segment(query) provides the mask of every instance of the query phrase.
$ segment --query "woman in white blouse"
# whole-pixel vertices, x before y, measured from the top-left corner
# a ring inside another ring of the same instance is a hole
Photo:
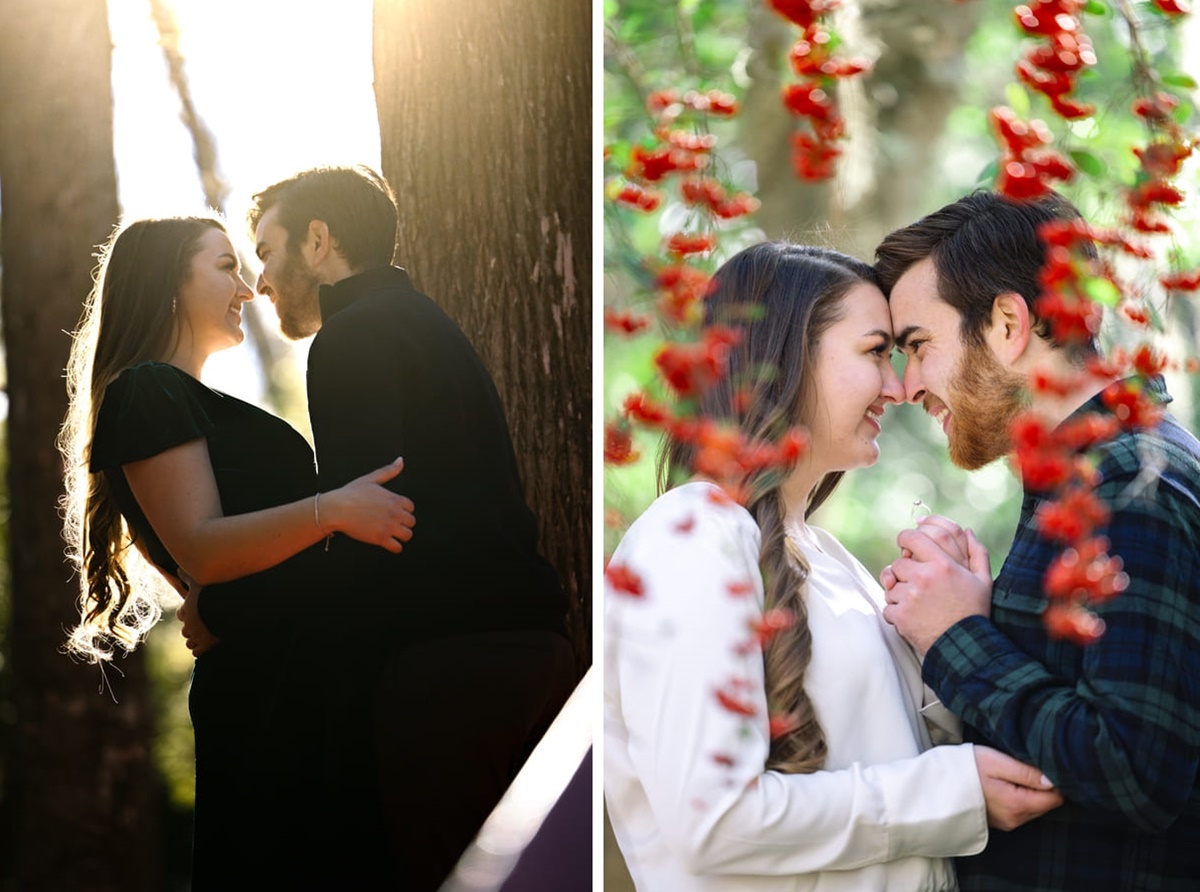
[[[1037,770],[988,748],[966,745],[931,746],[955,731],[955,721],[922,685],[917,657],[882,618],[883,593],[875,579],[830,535],[806,522],[848,469],[875,463],[883,408],[905,398],[890,361],[892,334],[887,304],[868,265],[830,250],[765,242],[742,251],[719,270],[705,304],[708,321],[735,327],[741,338],[730,350],[728,375],[698,398],[703,417],[737,423],[746,434],[774,440],[788,427],[803,423],[810,439],[799,461],[787,471],[755,472],[742,481],[744,508],[711,481],[693,475],[695,445],[671,440],[664,456],[664,479],[691,479],[667,491],[632,525],[610,560],[605,605],[605,795],[617,840],[639,892],[702,890],[899,890],[952,890],[958,887],[948,857],[981,851],[990,825],[1008,830],[1062,803]]]

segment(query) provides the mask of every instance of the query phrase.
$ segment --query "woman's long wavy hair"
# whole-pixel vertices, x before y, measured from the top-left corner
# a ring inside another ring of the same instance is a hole
[[[821,336],[843,315],[843,298],[859,282],[877,283],[871,266],[830,249],[775,242],[753,245],[731,258],[717,272],[705,304],[706,323],[729,325],[740,332],[740,341],[730,350],[728,374],[698,399],[701,417],[737,423],[747,436],[774,442],[787,428],[807,422],[814,415],[812,375]],[[745,479],[746,505],[762,532],[759,561],[765,588],[765,609],[785,609],[796,617],[792,627],[773,636],[764,650],[766,694],[772,712],[792,713],[797,720],[794,730],[772,741],[767,767],[784,773],[808,773],[822,768],[827,752],[825,737],[803,683],[813,648],[804,593],[809,570],[801,552],[789,543],[784,526],[785,512],[781,488],[786,477],[777,470],[754,473]],[[659,486],[661,490],[691,476],[695,449],[690,443],[668,438],[659,465]],[[816,510],[835,489],[843,472],[825,474],[808,498],[807,513]]]
[[[176,296],[189,275],[191,262],[201,248],[201,240],[211,229],[225,230],[217,218],[185,217],[136,221],[116,231],[100,252],[94,282],[75,332],[67,369],[68,411],[57,442],[64,461],[65,494],[61,502],[68,557],[80,575],[80,623],[69,635],[67,651],[93,661],[112,659],[115,645],[131,651],[160,617],[166,587],[160,575],[130,545],[137,545],[119,510],[103,473],[89,473],[88,468],[97,412],[107,387],[122,371],[142,361],[166,359],[174,348],[179,334],[175,310]]]

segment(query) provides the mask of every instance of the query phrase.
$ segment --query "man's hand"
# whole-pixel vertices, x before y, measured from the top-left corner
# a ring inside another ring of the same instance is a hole
[[[1011,830],[1063,804],[1063,797],[1037,768],[1026,764],[989,747],[974,745],[975,760],[985,800],[988,823],[990,827],[1006,831]]]
[[[988,552],[971,530],[963,530],[945,518],[929,517],[921,520],[917,529],[904,529],[896,539],[903,555],[880,573],[887,603],[883,613],[922,658],[938,637],[960,620],[971,615],[989,616],[992,584]]]
[[[197,600],[201,587],[181,570],[179,575],[188,585],[184,600],[176,612],[176,616],[182,623],[182,634],[189,649],[194,657],[198,657],[219,643],[219,639],[214,636],[207,628],[200,617],[197,607]]]

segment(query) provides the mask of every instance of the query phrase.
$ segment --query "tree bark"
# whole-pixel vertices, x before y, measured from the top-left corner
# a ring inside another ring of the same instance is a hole
[[[384,174],[397,192],[400,208],[397,261],[464,329],[492,373],[504,403],[528,499],[541,524],[543,551],[556,567],[572,599],[571,627],[578,643],[585,641],[590,626],[591,474],[591,125],[590,4],[585,0],[476,0],[463,5],[427,0],[375,0],[374,66]]]
[[[4,0],[0,45],[0,200],[3,271],[3,317],[9,392],[11,611],[11,672],[14,714],[5,792],[14,889],[160,890],[154,771],[150,757],[151,719],[143,659],[138,653],[108,672],[119,703],[99,690],[99,669],[73,662],[62,651],[66,628],[75,623],[76,585],[64,560],[57,504],[63,487],[62,466],[53,441],[66,409],[63,375],[72,331],[90,286],[95,247],[106,240],[118,215],[112,127],[111,46],[104,0]]]

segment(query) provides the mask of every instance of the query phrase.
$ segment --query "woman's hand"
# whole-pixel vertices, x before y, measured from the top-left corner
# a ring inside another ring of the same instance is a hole
[[[415,523],[414,505],[410,498],[393,493],[383,486],[401,473],[404,463],[401,457],[394,461],[335,490],[321,494],[319,502],[320,523],[324,530],[341,532],[359,541],[380,546],[393,553],[401,553],[404,543],[411,540]]]
[[[1063,797],[1047,778],[1036,767],[1028,765],[990,747],[974,745],[974,755],[985,800],[988,823],[990,827],[1006,831],[1011,830],[1063,804]]]
[[[184,592],[184,601],[176,611],[176,617],[182,622],[182,634],[188,648],[194,657],[198,657],[219,643],[219,639],[210,632],[199,615],[197,601],[201,587],[181,569],[178,577],[188,586]]]

